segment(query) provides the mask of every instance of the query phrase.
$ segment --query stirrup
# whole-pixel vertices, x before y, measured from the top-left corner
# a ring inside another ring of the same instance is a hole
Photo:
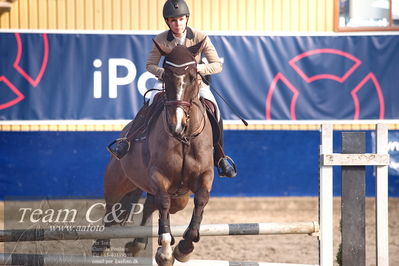
[[[119,138],[115,140],[107,146],[107,150],[117,159],[120,160],[130,149],[130,145],[131,147],[130,141],[125,137],[121,138]],[[127,149],[124,151],[122,151],[118,150],[118,144],[123,142],[127,143]],[[116,143],[116,147],[113,147],[115,143]]]
[[[235,174],[235,175],[231,177],[235,177],[237,174],[237,169],[235,164],[231,157],[227,156],[225,156],[220,158],[217,164],[218,175],[221,177],[227,177],[221,168],[220,164],[224,158],[225,159],[226,159],[229,164],[233,167]]]

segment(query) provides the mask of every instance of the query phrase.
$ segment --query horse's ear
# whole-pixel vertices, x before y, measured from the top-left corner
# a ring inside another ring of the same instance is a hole
[[[165,56],[169,54],[172,50],[172,49],[166,46],[159,43],[154,39],[153,40],[153,41],[155,45],[161,54],[161,55]]]
[[[188,49],[195,57],[198,54],[204,42],[207,37],[206,36],[203,40],[196,44],[188,48]]]

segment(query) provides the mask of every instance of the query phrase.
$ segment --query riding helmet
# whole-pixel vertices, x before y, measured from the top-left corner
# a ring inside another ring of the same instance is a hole
[[[183,0],[167,0],[164,5],[163,8],[163,15],[164,19],[176,17],[189,16],[190,12],[187,3]]]

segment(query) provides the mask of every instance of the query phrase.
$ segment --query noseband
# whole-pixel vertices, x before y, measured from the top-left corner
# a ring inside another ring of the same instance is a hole
[[[190,102],[179,100],[170,100],[166,101],[165,102],[164,104],[165,108],[171,106],[175,106],[176,108],[181,107],[184,112],[185,116],[187,117],[187,121],[191,120],[190,119],[190,115],[192,103],[191,104],[192,100]],[[183,107],[187,107],[187,109],[185,108]],[[166,116],[166,113],[165,114]]]

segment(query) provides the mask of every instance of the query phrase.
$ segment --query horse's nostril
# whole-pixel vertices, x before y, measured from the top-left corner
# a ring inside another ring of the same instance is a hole
[[[183,135],[184,132],[186,128],[186,125],[182,123],[183,124],[177,125],[175,132],[179,135]]]

